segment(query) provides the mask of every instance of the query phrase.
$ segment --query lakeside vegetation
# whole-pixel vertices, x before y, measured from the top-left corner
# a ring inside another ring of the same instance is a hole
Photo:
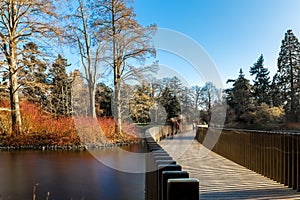
[[[72,117],[62,116],[55,118],[51,115],[45,112],[34,103],[26,102],[21,102],[20,106],[21,108],[23,125],[22,126],[22,134],[13,134],[10,132],[11,128],[11,121],[10,117],[7,113],[7,111],[0,111],[0,147],[24,148],[37,149],[47,148],[50,149],[72,149],[96,147],[97,143],[84,144],[82,142],[77,131]],[[125,143],[134,143],[139,141],[137,134],[137,130],[135,126],[131,124],[124,124],[123,134],[121,135],[116,133],[116,123],[112,117],[98,117],[97,120],[108,143],[98,144],[103,146],[113,144],[113,145]],[[84,134],[90,133],[85,137],[94,137],[95,132],[91,131]],[[1,105],[5,104],[8,108],[8,102],[0,102]],[[88,120],[84,120],[85,125],[89,126]]]

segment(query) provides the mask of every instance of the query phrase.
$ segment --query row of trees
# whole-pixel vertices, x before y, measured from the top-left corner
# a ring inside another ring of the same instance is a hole
[[[217,108],[220,104],[226,102],[228,106],[228,112],[226,122],[228,125],[241,126],[247,126],[252,125],[271,128],[285,122],[300,122],[300,116],[300,45],[297,37],[293,34],[292,30],[288,30],[283,39],[278,59],[278,69],[272,80],[270,77],[270,73],[267,67],[264,66],[264,58],[262,54],[255,63],[250,67],[249,72],[253,77],[252,84],[245,76],[244,72],[240,69],[237,79],[228,80],[228,83],[232,83],[232,87],[225,90],[225,95],[222,97],[221,91],[214,86],[213,83],[207,82],[203,87],[195,86],[191,88],[182,87],[181,82],[176,77],[171,79],[156,80],[154,86],[151,88],[140,87],[135,94],[140,98],[145,94],[149,94],[145,101],[146,102],[153,102],[152,96],[162,106],[167,113],[167,118],[183,113],[189,118],[196,120],[201,119],[208,122],[211,120],[212,110]],[[135,107],[138,113],[148,112],[150,106],[154,106],[154,104],[150,103],[146,110],[142,105],[139,110]],[[140,101],[136,99],[132,105],[137,105]],[[151,91],[155,91],[159,91],[157,96]]]
[[[90,1],[80,0],[74,1],[30,0],[5,0],[0,2],[0,25],[1,75],[4,80],[0,90],[9,91],[10,108],[12,123],[12,133],[20,133],[22,124],[19,101],[19,94],[38,100],[52,113],[59,114],[69,114],[71,110],[70,85],[74,80],[64,74],[64,69],[58,66],[68,67],[66,61],[60,55],[49,70],[48,65],[57,46],[71,47],[80,55],[81,65],[83,69],[82,73],[75,73],[83,78],[83,85],[87,87],[89,100],[88,116],[96,117],[96,97],[98,80],[106,69],[112,72],[114,83],[114,111],[121,130],[121,102],[120,104],[122,82],[129,79],[136,78],[141,79],[144,73],[153,71],[153,66],[138,67],[132,64],[137,61],[141,63],[148,57],[155,56],[155,50],[149,41],[156,30],[155,24],[143,27],[136,21],[134,11],[127,0],[96,0]],[[58,8],[72,8],[63,11]],[[60,97],[54,97],[49,94],[56,94]],[[50,85],[58,87],[46,88]]]
[[[226,90],[226,99],[230,109],[228,121],[243,122],[249,124],[253,124],[259,122],[283,122],[284,120],[288,122],[300,122],[300,84],[300,45],[297,37],[293,34],[292,30],[288,30],[283,39],[278,59],[278,69],[272,80],[269,75],[269,70],[264,65],[264,59],[262,54],[255,64],[250,69],[250,75],[254,77],[252,85],[248,79],[246,79],[242,70],[240,70],[238,78],[234,80],[227,80],[233,83],[232,88]]]
[[[185,86],[180,79],[175,76],[161,79],[153,78],[147,82],[145,81],[140,84],[123,84],[121,95],[121,99],[122,107],[121,106],[123,120],[131,121],[137,123],[164,123],[170,118],[183,114],[189,122],[200,118],[200,110],[204,110],[201,117],[206,121],[209,121],[209,117],[211,114],[212,107],[221,101],[221,90],[218,90],[211,82],[207,82],[203,87],[195,86],[191,87]],[[96,100],[96,112],[97,116],[113,116],[112,109],[114,100],[113,89],[102,83],[97,85]],[[85,112],[86,108],[81,107],[81,112]]]
[[[155,24],[144,27],[137,22],[134,11],[129,1],[123,0],[76,0],[72,1],[32,0],[2,0],[0,4],[0,54],[1,58],[0,67],[0,74],[1,80],[0,89],[1,97],[7,97],[10,103],[10,109],[0,108],[4,110],[9,110],[11,114],[12,130],[14,134],[21,132],[22,123],[20,109],[20,97],[40,104],[44,109],[55,117],[79,114],[84,114],[94,118],[98,116],[115,116],[118,125],[117,130],[121,134],[122,124],[122,118],[130,116],[135,122],[146,123],[152,121],[156,122],[162,118],[166,119],[181,114],[186,114],[189,119],[197,119],[201,109],[202,118],[206,121],[210,121],[212,109],[222,100],[221,91],[211,83],[206,83],[203,87],[195,86],[189,89],[176,77],[159,80],[151,80],[145,76],[157,71],[157,61],[150,65],[144,65],[147,58],[155,57],[156,51],[150,42],[157,29]],[[278,60],[278,70],[271,82],[268,69],[264,67],[264,60],[262,55],[250,70],[250,74],[255,77],[252,85],[245,77],[241,70],[237,80],[228,80],[233,83],[233,87],[226,90],[226,100],[230,108],[229,117],[236,121],[243,121],[247,123],[254,123],[254,116],[260,107],[284,109],[288,121],[300,121],[300,50],[298,38],[288,29],[282,44]],[[66,59],[59,55],[52,53],[63,48],[71,48],[80,58],[81,71],[76,70],[68,75],[65,70],[69,65]],[[113,82],[111,88],[104,84],[99,84],[102,78],[108,79],[111,74]],[[62,4],[70,9],[61,11]],[[133,81],[140,84],[129,84],[128,81]]]
[[[66,59],[65,59],[59,54],[52,64],[45,61],[40,60],[35,55],[31,55],[23,59],[25,64],[20,70],[18,74],[18,84],[19,86],[18,91],[18,95],[23,99],[39,105],[45,110],[45,112],[51,113],[55,118],[61,115],[68,116],[72,113],[71,96],[71,90],[72,84],[76,77],[73,72],[71,75],[67,75],[66,68],[71,65],[68,64]],[[9,98],[9,90],[7,90],[9,83],[8,77],[5,73],[0,82],[1,90],[0,88],[0,93],[2,100],[7,101]],[[28,43],[24,48],[37,48],[34,43]]]

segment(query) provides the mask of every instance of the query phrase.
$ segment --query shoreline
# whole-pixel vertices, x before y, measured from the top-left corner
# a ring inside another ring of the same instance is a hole
[[[142,142],[142,140],[138,140],[140,141],[125,142],[119,143],[96,144],[84,145],[68,145],[64,146],[52,145],[41,145],[33,146],[35,145],[19,146],[0,146],[0,152],[9,151],[80,151],[91,150],[108,148],[117,147],[128,146],[134,144],[138,144]]]

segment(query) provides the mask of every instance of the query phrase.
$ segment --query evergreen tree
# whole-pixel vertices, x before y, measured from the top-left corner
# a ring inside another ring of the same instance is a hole
[[[299,115],[300,107],[299,103],[300,97],[299,99],[300,91],[300,48],[298,38],[293,34],[292,30],[288,30],[285,37],[282,41],[281,49],[279,54],[278,63],[278,70],[275,76],[274,81],[274,88],[278,90],[276,92],[278,97],[278,91],[284,98],[286,102],[285,109],[287,116],[287,121],[299,121],[300,119]]]
[[[69,77],[66,72],[66,68],[71,65],[67,63],[67,59],[64,58],[59,54],[49,71],[50,71],[49,75],[51,84],[51,94],[49,102],[50,104],[50,111],[55,115],[53,116],[64,115],[70,115],[71,113],[71,81]]]
[[[167,118],[169,119],[173,117],[177,116],[181,114],[181,110],[180,103],[176,95],[173,91],[168,88],[170,87],[166,87],[160,97],[159,100],[161,104],[165,109],[167,114]]]
[[[97,84],[96,91],[96,95],[95,99],[96,105],[96,112],[97,116],[106,116],[104,117],[112,116],[112,111],[111,104],[113,91],[112,88],[109,87],[103,83],[99,83],[101,84]]]
[[[282,91],[283,91],[279,83],[280,83],[279,77],[278,74],[275,74],[272,81],[271,88],[271,105],[274,106],[278,107],[284,105],[285,100],[286,102],[286,97],[284,96]]]
[[[257,61],[250,69],[250,74],[251,76],[255,75],[255,79],[253,81],[254,85],[253,86],[253,95],[255,100],[257,101],[258,105],[260,105],[263,103],[270,104],[271,99],[270,98],[270,82],[269,71],[268,69],[264,67],[264,59],[262,54]]]
[[[241,68],[237,79],[235,80],[228,80],[227,83],[229,82],[233,82],[233,87],[229,89],[226,90],[227,96],[227,103],[232,110],[233,110],[236,116],[235,120],[240,121],[246,122],[248,123],[250,119],[248,119],[248,114],[250,110],[251,112],[252,102],[252,98],[251,85],[249,80],[244,77],[245,76],[242,70]]]
[[[130,102],[130,113],[132,118],[134,122],[141,123],[150,123],[151,119],[150,118],[150,108],[152,107],[153,103],[153,101],[151,95],[151,88],[144,83],[140,86],[136,86],[136,89],[134,93],[133,98]]]
[[[29,42],[23,46],[22,61],[22,65],[21,69],[19,73],[20,78],[19,79],[20,85],[22,85],[22,93],[25,98],[30,101],[44,105],[47,97],[46,97],[48,89],[47,80],[47,76],[46,72],[48,68],[48,63],[44,62],[40,52],[37,45],[33,42]]]

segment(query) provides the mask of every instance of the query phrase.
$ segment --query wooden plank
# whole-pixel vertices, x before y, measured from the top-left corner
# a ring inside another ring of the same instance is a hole
[[[191,140],[196,133],[193,131],[180,134],[181,139],[176,136],[172,139],[165,139],[160,142],[160,145],[181,165],[183,169],[189,172],[190,177],[199,179],[200,183],[199,189],[200,195],[200,199],[300,199],[300,193],[261,175],[231,161],[205,148],[195,140],[193,141],[187,141],[187,137]]]

